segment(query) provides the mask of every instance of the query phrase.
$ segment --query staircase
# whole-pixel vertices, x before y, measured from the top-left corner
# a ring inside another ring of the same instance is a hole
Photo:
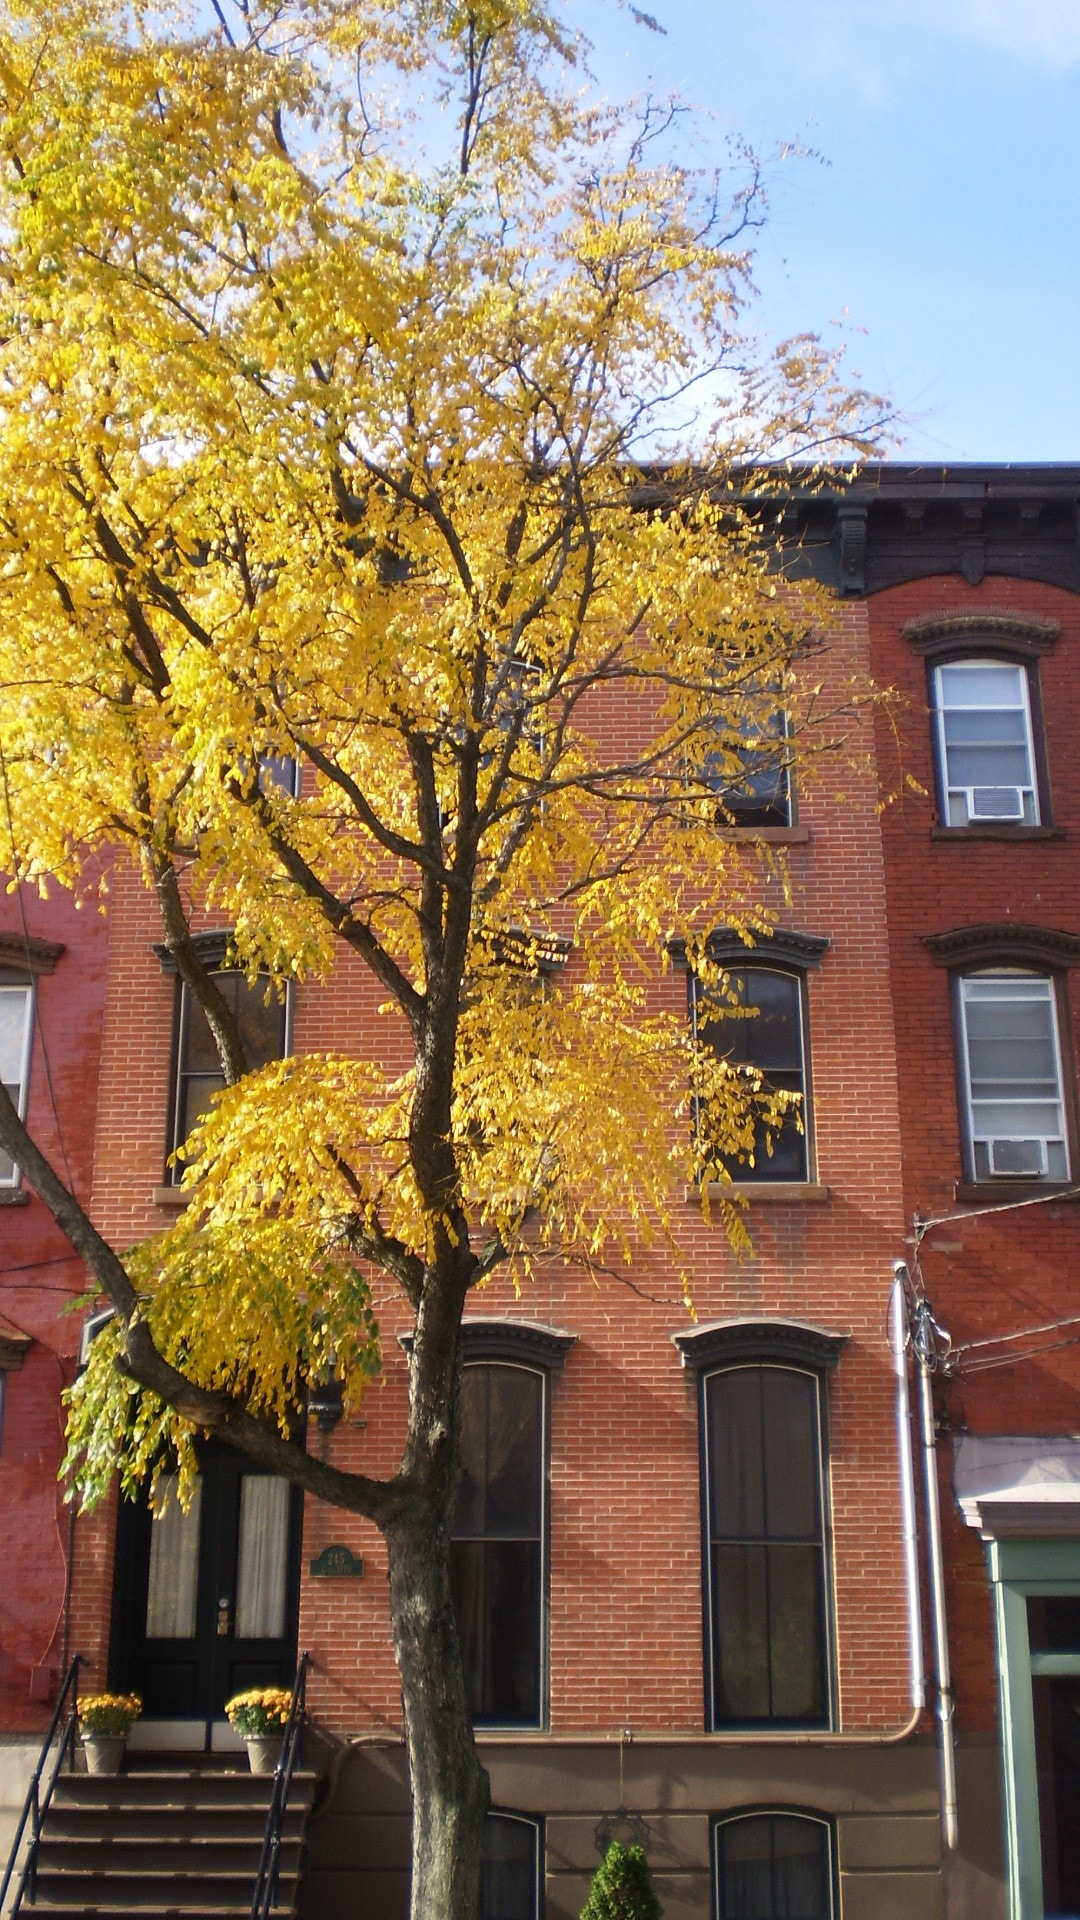
[[[173,1764],[169,1755],[148,1764],[129,1758],[125,1771],[115,1776],[60,1774],[43,1825],[33,1892],[28,1886],[22,1912],[37,1912],[56,1920],[248,1920],[273,1783],[272,1777],[253,1777],[242,1763]],[[316,1775],[296,1769],[283,1821],[275,1920],[293,1914],[300,1868],[304,1828],[314,1794]]]

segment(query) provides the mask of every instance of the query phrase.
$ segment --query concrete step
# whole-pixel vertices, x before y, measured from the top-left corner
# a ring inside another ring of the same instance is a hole
[[[58,1807],[129,1808],[173,1807],[186,1809],[235,1808],[261,1809],[264,1818],[273,1791],[273,1778],[236,1772],[210,1772],[192,1768],[155,1772],[143,1770],[108,1776],[65,1774],[57,1780],[53,1803]],[[291,1780],[289,1806],[309,1806],[315,1790],[317,1776],[310,1771],[296,1771]]]
[[[196,1848],[199,1873],[240,1873],[253,1880],[259,1864],[263,1838],[262,1829],[243,1838],[209,1837],[201,1825],[182,1835],[159,1836],[77,1837],[56,1834],[48,1821],[38,1852],[38,1878],[44,1873],[148,1874],[191,1872]],[[300,1869],[301,1835],[295,1828],[290,1836],[283,1839],[279,1855],[279,1872],[294,1877]]]
[[[148,1907],[166,1913],[175,1908],[198,1911],[250,1912],[255,1870],[238,1872],[208,1870],[119,1872],[107,1871],[57,1871],[39,1867],[35,1885],[35,1906],[46,1910],[73,1905],[77,1908],[114,1908],[126,1914]]]
[[[266,1807],[217,1805],[193,1808],[184,1806],[90,1806],[52,1802],[46,1827],[51,1838],[115,1841],[138,1839],[170,1841],[191,1832],[196,1821],[198,1834],[209,1841],[226,1840],[245,1841],[255,1834],[260,1840],[265,1829]],[[282,1836],[300,1838],[308,1812],[307,1804],[297,1804],[291,1797],[282,1819]]]

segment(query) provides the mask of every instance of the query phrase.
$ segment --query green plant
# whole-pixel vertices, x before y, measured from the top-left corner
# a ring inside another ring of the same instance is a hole
[[[580,1920],[662,1920],[663,1910],[654,1890],[644,1848],[638,1845],[627,1847],[618,1841],[612,1841],[594,1876]]]
[[[291,1700],[290,1692],[280,1688],[255,1689],[236,1696],[226,1704],[226,1714],[235,1730],[245,1738],[273,1736],[282,1732],[288,1717]]]
[[[142,1710],[142,1699],[137,1695],[102,1693],[83,1697],[78,1704],[78,1716],[84,1737],[92,1738],[126,1736]]]

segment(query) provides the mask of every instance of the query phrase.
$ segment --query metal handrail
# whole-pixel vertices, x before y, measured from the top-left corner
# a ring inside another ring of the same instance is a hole
[[[34,1903],[37,1856],[42,1827],[64,1759],[70,1755],[72,1771],[75,1763],[75,1740],[78,1722],[78,1671],[84,1657],[77,1653],[71,1661],[31,1779],[0,1887],[0,1914],[3,1908],[14,1873],[28,1822],[31,1826],[30,1842],[10,1914],[10,1920],[20,1912],[24,1893],[29,1890],[30,1903]],[[41,1784],[54,1738],[63,1718],[70,1694],[70,1708],[47,1786],[42,1798]]]
[[[274,1781],[250,1910],[250,1920],[266,1920],[276,1897],[283,1820],[304,1724],[308,1651],[300,1654],[288,1715],[285,1725],[282,1752],[274,1772]]]

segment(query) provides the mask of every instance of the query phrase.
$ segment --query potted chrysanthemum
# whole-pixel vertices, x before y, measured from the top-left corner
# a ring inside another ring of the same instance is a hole
[[[88,1772],[92,1774],[115,1774],[119,1772],[128,1734],[142,1710],[141,1698],[134,1694],[105,1693],[80,1697],[77,1710]]]
[[[284,1733],[291,1703],[291,1694],[283,1688],[265,1688],[251,1690],[233,1697],[226,1705],[225,1712],[232,1726],[245,1740],[251,1773],[268,1774],[275,1770],[282,1753]]]

